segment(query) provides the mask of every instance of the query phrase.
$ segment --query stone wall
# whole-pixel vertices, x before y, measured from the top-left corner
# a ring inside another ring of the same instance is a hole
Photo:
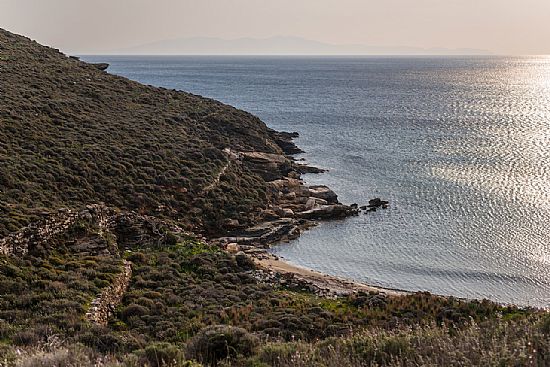
[[[93,323],[101,325],[106,325],[116,308],[120,303],[130,283],[132,272],[131,263],[125,260],[124,261],[124,267],[122,272],[116,277],[111,285],[105,288],[97,298],[92,301],[91,306],[86,315],[87,320]]]
[[[44,245],[54,237],[67,231],[79,220],[85,220],[96,225],[99,229],[100,233],[109,226],[109,219],[114,214],[112,210],[101,204],[88,205],[84,210],[79,212],[67,209],[58,210],[59,212],[40,222],[32,224],[15,233],[0,239],[0,254],[11,256],[22,256],[28,253],[30,247],[35,246]]]

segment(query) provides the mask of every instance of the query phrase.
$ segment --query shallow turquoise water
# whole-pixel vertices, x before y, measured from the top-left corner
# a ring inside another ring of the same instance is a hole
[[[303,155],[310,163],[330,170],[328,174],[306,176],[307,182],[330,185],[345,203],[365,203],[375,195],[391,201],[390,209],[341,221],[325,223],[307,232],[297,241],[277,247],[274,252],[294,263],[332,274],[349,277],[381,286],[412,290],[427,290],[435,293],[546,307],[550,305],[550,71],[550,59],[542,57],[389,58],[147,57],[97,57],[87,59],[112,63],[110,71],[145,83],[188,91],[217,99],[254,113],[275,129],[301,132],[297,142],[307,153]]]

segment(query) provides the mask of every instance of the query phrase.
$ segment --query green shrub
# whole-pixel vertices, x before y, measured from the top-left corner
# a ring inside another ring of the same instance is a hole
[[[146,363],[151,367],[161,367],[166,366],[181,365],[184,359],[184,355],[182,351],[175,346],[171,344],[167,343],[154,343],[137,352],[137,354],[141,356],[141,363],[145,364]]]
[[[130,304],[122,310],[121,315],[121,316],[123,320],[127,320],[134,316],[141,316],[145,315],[149,313],[149,310],[145,307],[141,305],[137,304]]]
[[[34,345],[38,343],[41,339],[39,335],[32,330],[26,330],[16,333],[13,337],[13,342],[15,345],[26,346]]]
[[[238,356],[248,357],[252,355],[259,343],[258,338],[241,328],[225,325],[209,326],[203,329],[187,343],[186,356],[190,359],[194,359],[202,363],[212,365],[216,365],[218,361],[228,358],[235,358]]]

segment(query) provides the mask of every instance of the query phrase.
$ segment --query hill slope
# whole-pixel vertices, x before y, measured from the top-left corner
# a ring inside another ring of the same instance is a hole
[[[0,236],[8,234],[37,219],[39,215],[61,207],[76,207],[100,201],[112,206],[178,219],[200,230],[218,228],[220,219],[235,218],[246,224],[266,202],[264,181],[241,164],[224,169],[229,159],[223,150],[229,148],[238,151],[257,151],[282,154],[270,131],[257,117],[221,103],[191,94],[147,86],[100,71],[96,67],[65,56],[56,50],[42,46],[26,38],[0,29]],[[214,190],[203,190],[221,177],[222,184]]]

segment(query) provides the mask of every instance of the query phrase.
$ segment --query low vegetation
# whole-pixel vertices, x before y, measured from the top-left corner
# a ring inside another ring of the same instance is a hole
[[[83,256],[73,252],[70,241],[61,236],[54,241],[56,245],[40,257],[1,258],[0,285],[3,295],[0,299],[0,350],[5,356],[5,365],[15,365],[15,361],[31,365],[59,359],[68,365],[78,356],[92,365],[99,358],[113,365],[179,366],[200,363],[207,365],[278,366],[305,365],[404,365],[426,361],[446,361],[459,365],[468,359],[480,365],[492,356],[504,361],[544,360],[545,355],[540,353],[549,343],[550,319],[533,311],[500,306],[490,302],[464,301],[421,293],[402,297],[390,297],[363,293],[336,299],[321,298],[307,292],[298,292],[261,283],[254,276],[256,270],[250,262],[241,263],[233,256],[188,235],[167,236],[164,243],[126,249],[123,255]],[[84,318],[91,302],[122,270],[122,257],[133,264],[132,282],[107,326],[93,325]],[[478,356],[467,351],[479,342]]]
[[[242,165],[231,165],[222,175],[220,185],[205,193],[203,189],[211,184],[228,160],[222,149],[265,151],[275,153],[280,152],[264,123],[252,115],[223,104],[191,94],[147,86],[102,72],[93,66],[67,57],[57,51],[0,29],[0,236],[4,236],[61,207],[78,208],[90,203],[104,202],[116,207],[176,220],[198,231],[217,232],[227,219],[236,219],[245,224],[254,219],[254,213],[266,204],[265,183]]]

